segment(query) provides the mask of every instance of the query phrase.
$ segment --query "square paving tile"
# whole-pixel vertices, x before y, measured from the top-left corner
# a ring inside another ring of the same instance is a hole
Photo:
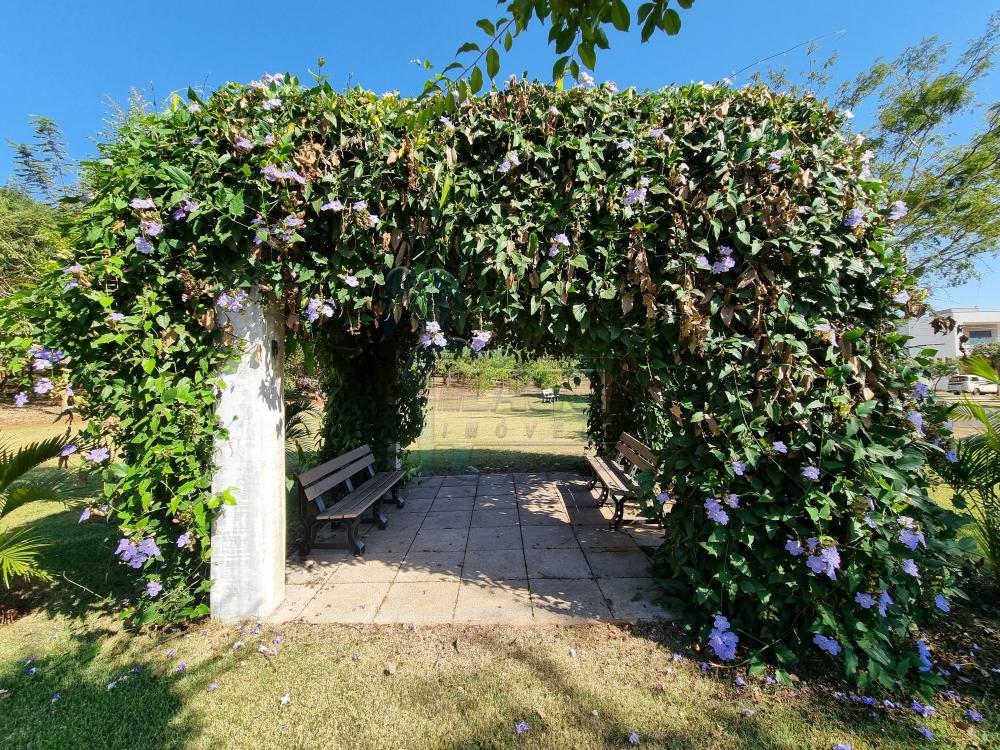
[[[511,495],[490,495],[484,496],[480,495],[475,498],[474,505],[474,510],[497,509],[517,509],[517,502],[515,497],[512,493]]]
[[[456,580],[447,582],[398,582],[391,585],[374,619],[375,623],[433,623],[448,622],[452,620],[461,583]]]
[[[472,513],[471,525],[475,528],[487,527],[510,526],[519,524],[519,514],[516,507],[508,508],[493,508],[477,510]]]
[[[466,554],[462,577],[466,580],[495,581],[502,581],[527,578],[525,562],[525,552],[520,548],[515,549],[479,550],[469,550]]]
[[[525,550],[528,577],[532,579],[537,578],[592,578],[592,572],[583,553],[579,548],[573,549],[544,549],[530,548]]]
[[[638,577],[636,578],[603,578],[598,580],[598,584],[608,601],[613,615],[616,619],[629,620],[671,620],[676,618],[673,614],[661,608],[655,601],[663,592],[652,578]]]
[[[467,486],[474,486],[478,483],[479,479],[478,475],[471,474],[469,475],[457,475],[445,476],[440,486],[444,488],[446,487]]]
[[[285,599],[266,619],[270,622],[281,623],[293,621],[299,617],[305,608],[318,592],[318,587],[302,585],[285,585]]]
[[[476,493],[476,488],[474,484],[468,484],[459,486],[442,486],[436,497],[437,499],[446,498],[473,498]]]
[[[422,529],[416,536],[410,548],[410,552],[427,551],[459,551],[465,549],[469,538],[469,529]]]
[[[340,557],[323,559],[312,559],[286,564],[285,585],[310,585],[315,586],[324,583],[340,562]]]
[[[421,514],[429,511],[433,503],[433,498],[413,498],[406,495],[406,502],[403,508],[396,511],[401,515],[404,514]]]
[[[302,612],[301,617],[304,621],[314,623],[332,622],[351,623],[369,623],[373,621],[378,608],[389,589],[390,583],[347,583],[329,584],[318,591]]]
[[[536,622],[571,622],[581,620],[607,620],[612,618],[612,613],[601,590],[594,580],[540,579],[530,581],[533,617]]]
[[[510,580],[503,584],[483,585],[474,581],[464,581],[460,588],[454,615],[454,621],[485,623],[521,622],[532,622],[532,609],[527,580]]]
[[[439,487],[425,486],[420,486],[401,490],[401,493],[408,503],[409,502],[420,499],[433,499],[439,490]]]
[[[592,570],[597,577],[648,577],[651,573],[651,563],[649,557],[639,549],[615,549],[613,550],[585,550],[585,554]]]
[[[580,545],[585,551],[592,550],[634,550],[638,548],[632,537],[622,531],[612,531],[604,524],[596,526],[587,526],[581,525],[575,526],[576,534]]]
[[[579,549],[579,543],[571,525],[539,525],[537,526],[525,526],[522,530],[523,543],[525,548],[538,548],[559,549],[572,548]]]
[[[541,508],[526,508],[522,505],[519,509],[519,516],[521,524],[525,526],[569,524],[570,520],[568,512],[563,507]]]
[[[434,501],[429,512],[466,511],[470,512],[474,509],[475,501],[473,497],[467,497],[463,498],[439,498]]]
[[[654,525],[640,524],[629,524],[623,528],[623,531],[638,544],[642,546],[648,546],[659,547],[663,542],[664,534],[663,530]]]
[[[502,526],[500,527],[474,527],[469,530],[468,543],[468,550],[490,550],[519,548],[522,546],[520,526]]]
[[[415,487],[440,487],[446,478],[445,476],[431,476],[429,477],[419,477],[412,480],[406,485],[407,489]]]
[[[471,510],[449,510],[437,511],[433,510],[426,515],[421,527],[421,531],[432,529],[468,529],[474,512]]]
[[[403,561],[395,580],[400,582],[450,581],[460,579],[462,575],[465,550],[449,552],[410,552]]]
[[[357,556],[338,565],[328,580],[328,584],[347,583],[378,583],[391,582],[395,577],[400,565],[401,554],[381,555],[369,553],[363,556]]]

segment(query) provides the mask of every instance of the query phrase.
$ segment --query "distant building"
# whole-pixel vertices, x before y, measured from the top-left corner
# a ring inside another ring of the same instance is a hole
[[[960,357],[971,352],[973,346],[1000,341],[1000,310],[975,307],[957,307],[935,311],[937,315],[926,315],[920,318],[909,320],[901,331],[912,338],[907,344],[912,353],[929,347],[937,350],[936,359],[951,359]],[[956,324],[952,330],[948,331],[935,332],[931,325],[933,318],[953,318]],[[941,379],[936,387],[943,387],[946,379]]]

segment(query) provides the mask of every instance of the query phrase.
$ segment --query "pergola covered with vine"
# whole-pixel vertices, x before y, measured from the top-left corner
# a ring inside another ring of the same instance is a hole
[[[123,533],[118,552],[148,586],[130,613],[139,621],[160,621],[207,613],[230,617],[263,615],[282,598],[285,506],[280,374],[283,346],[301,346],[319,363],[329,397],[324,431],[330,455],[368,441],[386,463],[420,431],[423,405],[421,375],[434,351],[462,340],[480,347],[500,343],[588,358],[606,375],[608,413],[591,415],[591,430],[631,428],[662,456],[658,476],[643,476],[644,501],[652,508],[668,494],[676,503],[657,562],[660,576],[687,622],[725,658],[744,646],[754,657],[794,661],[796,645],[835,641],[849,671],[886,683],[908,678],[922,665],[913,630],[921,612],[951,583],[945,559],[953,532],[926,492],[925,464],[950,434],[934,422],[917,385],[920,371],[895,329],[914,285],[888,227],[900,210],[867,175],[864,152],[825,104],[752,87],[736,90],[699,84],[653,92],[518,83],[478,98],[438,97],[430,105],[356,89],[343,93],[278,75],[176,100],[163,112],[134,111],[85,172],[93,195],[80,212],[74,262],[24,304],[36,328],[28,341],[62,350],[89,422],[79,444],[108,449],[121,460],[104,464],[105,498]],[[921,544],[910,548],[904,528],[920,534]],[[880,606],[858,606],[857,595],[871,596]]]

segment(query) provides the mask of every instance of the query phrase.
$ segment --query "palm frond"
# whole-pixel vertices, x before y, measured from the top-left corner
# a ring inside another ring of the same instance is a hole
[[[9,447],[9,443],[0,445],[0,493],[4,492],[11,484],[32,469],[59,455],[65,443],[64,435],[33,443],[14,450]]]
[[[0,519],[27,503],[39,500],[61,500],[57,483],[46,484],[40,483],[19,484],[9,488],[6,492],[0,495]]]
[[[986,379],[994,383],[1000,384],[1000,375],[992,366],[990,362],[985,356],[979,355],[971,355],[963,360],[962,365],[962,371],[965,373],[978,376]]]
[[[12,578],[51,580],[51,576],[38,566],[39,551],[48,545],[37,538],[29,535],[27,530],[18,530],[7,534],[0,533],[0,575],[6,587],[10,588],[10,582]]]

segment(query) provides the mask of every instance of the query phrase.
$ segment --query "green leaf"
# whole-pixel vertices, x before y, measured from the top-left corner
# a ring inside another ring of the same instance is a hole
[[[469,83],[470,89],[473,94],[478,94],[483,85],[483,75],[481,69],[476,65],[472,70],[469,77]]]
[[[483,18],[476,21],[476,25],[484,31],[487,35],[492,36],[496,33],[496,29],[493,23],[489,19]]]
[[[487,52],[486,57],[487,74],[491,79],[495,78],[499,71],[500,63],[500,59],[498,51],[494,48],[490,48]]]
[[[664,13],[661,23],[661,28],[665,30],[670,35],[675,35],[680,32],[681,24],[681,20],[679,14],[674,9],[667,9]]]
[[[582,42],[577,47],[577,52],[581,61],[588,69],[593,70],[596,64],[596,55],[593,43]]]

